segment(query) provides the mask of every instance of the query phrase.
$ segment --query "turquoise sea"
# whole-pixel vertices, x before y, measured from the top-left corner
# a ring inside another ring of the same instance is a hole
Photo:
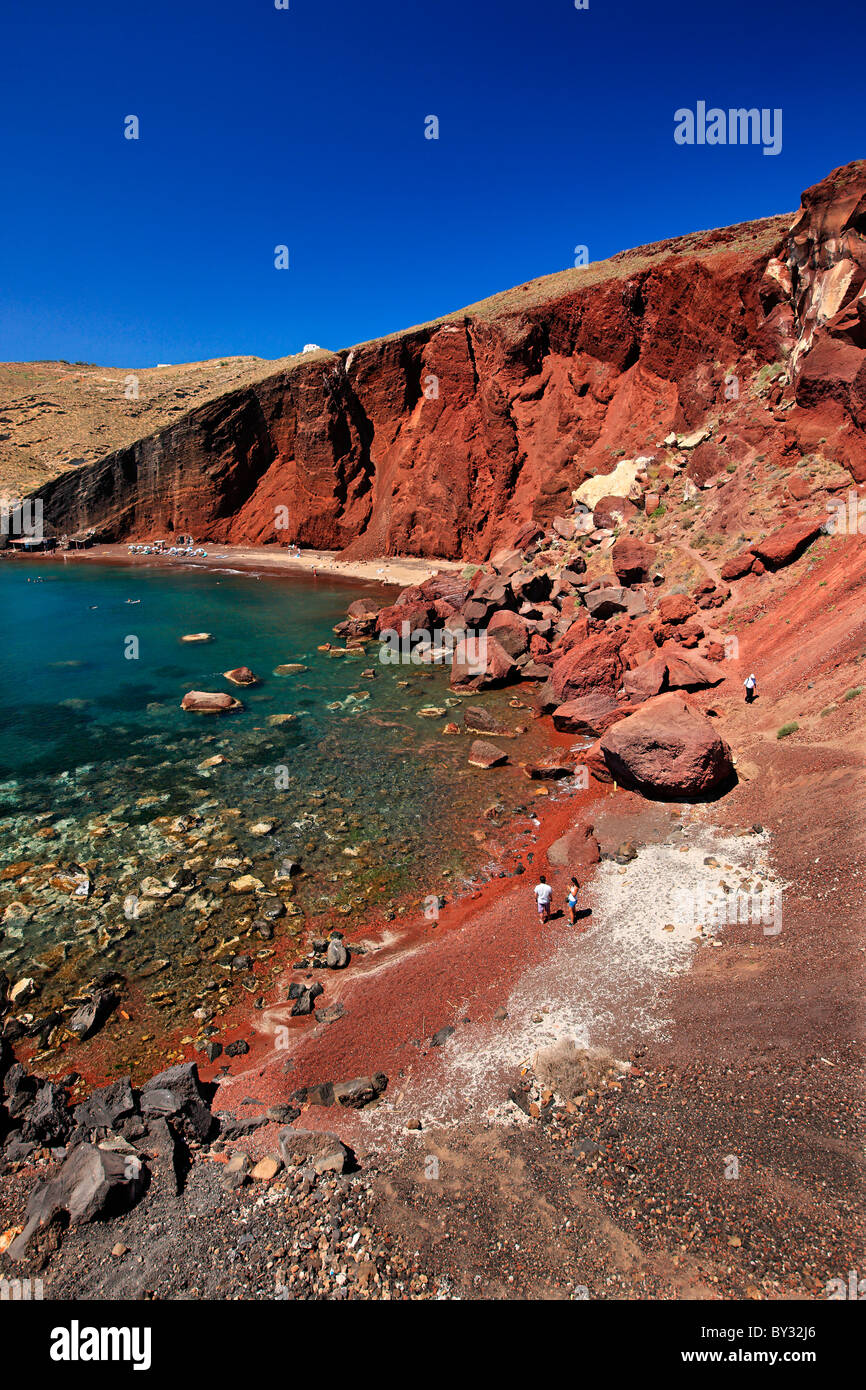
[[[370,908],[456,891],[497,870],[473,836],[482,809],[499,800],[506,814],[530,799],[526,782],[509,769],[481,773],[467,766],[467,739],[442,733],[463,702],[448,690],[448,670],[379,664],[377,647],[337,658],[323,650],[351,600],[373,590],[341,582],[220,572],[17,559],[0,564],[0,631],[6,674],[0,690],[0,971],[35,981],[27,1007],[32,1029],[96,979],[116,972],[137,1000],[142,1026],[195,1028],[191,1013],[205,998],[214,1008],[261,987],[261,976],[235,978],[230,958],[244,950],[267,962],[287,934],[297,955],[309,924],[357,932]],[[227,690],[243,701],[243,711],[217,717],[185,713],[179,703],[188,689]],[[238,690],[222,674],[243,664],[253,669],[261,684]],[[36,1031],[39,1048],[60,1049],[63,1030]],[[483,701],[516,721],[504,693]],[[207,631],[214,641],[189,646],[182,636]],[[265,916],[274,930],[271,938],[250,929]],[[274,669],[293,662],[307,669],[281,676]],[[430,705],[441,712],[431,719],[418,714]]]

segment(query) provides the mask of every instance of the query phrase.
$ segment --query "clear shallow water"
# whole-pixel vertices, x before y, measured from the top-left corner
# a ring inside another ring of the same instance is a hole
[[[157,1009],[164,1028],[176,1024],[195,1030],[190,1011],[202,1002],[223,1007],[243,989],[260,993],[275,946],[289,934],[300,940],[309,919],[352,933],[368,907],[409,891],[422,898],[478,869],[480,854],[471,832],[480,808],[499,797],[509,809],[528,797],[512,770],[480,774],[466,766],[467,741],[440,732],[462,702],[448,692],[446,671],[379,665],[376,649],[337,659],[317,649],[326,642],[342,645],[331,629],[362,590],[346,584],[227,575],[212,571],[7,562],[0,566],[0,626],[7,676],[0,688],[0,966],[12,980],[32,974],[37,994],[26,1004],[35,1024],[104,971],[117,971],[136,992],[144,1029]],[[225,716],[192,715],[179,708],[188,689],[227,690],[243,701],[244,710]],[[238,690],[221,673],[240,665],[250,665],[262,684]],[[236,952],[258,956],[264,976],[231,972],[229,962]],[[277,904],[274,940],[265,941],[250,925]],[[183,633],[213,633],[211,644],[183,644]],[[69,869],[88,881],[84,893],[70,892]],[[304,672],[278,677],[275,666],[302,662]],[[190,881],[167,894],[167,881],[184,869]],[[429,721],[416,712],[429,704],[449,712]],[[262,886],[238,893],[232,885],[248,875]],[[286,877],[288,860],[300,862],[302,873]],[[269,716],[296,715],[292,722],[269,724]],[[151,878],[162,896],[141,889]]]

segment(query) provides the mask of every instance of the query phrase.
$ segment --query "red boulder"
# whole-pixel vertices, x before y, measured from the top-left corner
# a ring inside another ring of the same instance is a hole
[[[655,698],[637,712],[614,725],[601,739],[600,747],[606,766],[617,781],[647,794],[674,798],[697,797],[718,789],[731,778],[733,765],[729,747],[717,733],[710,720],[692,711],[679,695],[667,694]]]

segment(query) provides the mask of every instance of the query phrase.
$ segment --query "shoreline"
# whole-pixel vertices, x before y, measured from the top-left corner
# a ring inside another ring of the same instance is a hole
[[[472,562],[418,557],[378,557],[368,560],[343,560],[339,551],[305,550],[298,557],[271,546],[203,545],[209,549],[206,557],[129,554],[128,542],[96,545],[87,550],[39,552],[13,556],[15,560],[41,564],[67,562],[111,563],[165,569],[192,569],[219,570],[227,566],[246,573],[272,573],[291,577],[322,578],[369,583],[389,587],[403,588],[423,582],[438,572],[460,574]]]

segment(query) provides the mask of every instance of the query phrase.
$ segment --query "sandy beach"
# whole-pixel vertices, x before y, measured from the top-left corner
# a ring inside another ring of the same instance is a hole
[[[206,556],[172,556],[165,554],[129,554],[128,542],[93,546],[88,550],[41,553],[27,556],[28,563],[37,562],[95,561],[176,567],[219,568],[229,567],[250,572],[273,572],[304,574],[314,577],[324,576],[382,584],[401,588],[422,582],[437,572],[461,573],[469,562],[430,558],[387,556],[364,560],[344,560],[339,551],[303,550],[299,554],[269,546],[236,546],[200,542],[199,547],[208,551]]]

